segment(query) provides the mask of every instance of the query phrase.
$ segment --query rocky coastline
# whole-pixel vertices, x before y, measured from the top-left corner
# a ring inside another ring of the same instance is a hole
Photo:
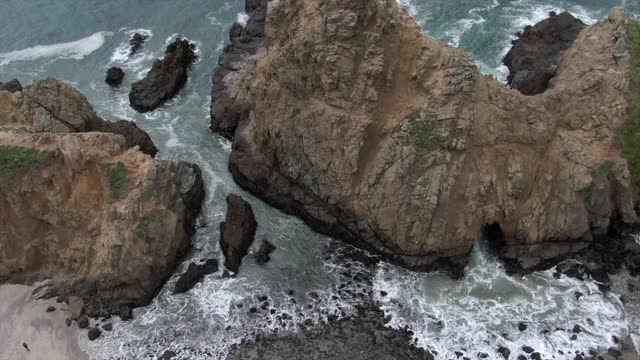
[[[559,63],[535,65],[555,68],[552,86],[538,97],[523,96],[479,72],[468,56],[422,34],[412,18],[390,1],[373,1],[366,4],[326,3],[314,10],[298,2],[282,1],[271,5],[267,14],[266,48],[243,57],[244,63],[225,73],[223,82],[215,81],[212,108],[225,114],[212,116],[213,130],[226,137],[235,129],[229,167],[237,183],[271,205],[299,217],[317,231],[379,253],[388,260],[415,270],[446,270],[454,276],[461,275],[474,240],[483,227],[496,225],[501,234],[500,255],[523,271],[531,271],[559,261],[586,248],[609,234],[613,222],[630,225],[636,222],[628,165],[617,149],[616,132],[627,115],[628,77],[631,62],[625,16],[617,10],[607,19],[585,29],[565,14],[554,16],[547,23],[570,23],[571,36],[562,39],[550,60]],[[543,33],[544,23],[524,32],[510,57],[515,64],[531,54],[515,49],[535,47],[532,33]],[[233,94],[232,104],[220,104],[216,97],[222,94]],[[593,106],[606,97],[609,107]],[[354,74],[349,82],[340,80],[348,73]],[[550,33],[562,26],[548,26]]]
[[[175,269],[176,265],[188,248],[204,196],[204,187],[200,169],[193,164],[152,159],[157,151],[147,134],[130,121],[108,122],[98,117],[84,96],[70,86],[52,78],[32,83],[14,94],[0,90],[0,224],[3,230],[0,255],[0,278],[3,283],[32,283],[48,279],[40,293],[45,297],[76,297],[82,300],[82,313],[90,316],[127,315],[131,308],[148,304]]]

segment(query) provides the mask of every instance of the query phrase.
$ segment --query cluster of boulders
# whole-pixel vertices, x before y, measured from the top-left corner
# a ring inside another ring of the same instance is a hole
[[[188,78],[188,69],[196,59],[195,50],[196,45],[184,39],[178,38],[167,46],[164,58],[156,60],[143,80],[135,81],[132,85],[129,97],[131,107],[140,112],[146,112],[153,111],[162,104],[176,96],[185,85]],[[105,82],[113,87],[119,87],[124,80],[125,72],[121,67],[114,66],[107,70]],[[135,33],[130,40],[130,56],[135,55],[143,46],[149,35]]]

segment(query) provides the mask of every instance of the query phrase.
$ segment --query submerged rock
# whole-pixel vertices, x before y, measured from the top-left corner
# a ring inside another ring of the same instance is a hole
[[[258,264],[262,265],[266,263],[270,260],[270,254],[277,249],[276,248],[272,243],[267,240],[263,240],[263,241],[258,251],[255,255],[256,261]]]
[[[575,18],[568,12],[564,12],[558,15],[553,14],[548,18],[532,26],[527,27],[502,61],[509,69],[508,83],[515,89],[526,95],[533,95],[542,93],[548,88],[550,80],[555,76],[559,66],[562,54],[572,46],[578,35],[586,26],[583,22]]]
[[[176,283],[174,293],[184,293],[188,291],[194,287],[198,282],[202,281],[205,275],[213,273],[218,270],[218,261],[215,259],[207,259],[204,264],[190,263],[187,270],[181,276]]]
[[[23,91],[23,88],[21,84],[17,79],[14,79],[6,83],[0,83],[0,91],[7,91],[13,93]]]
[[[227,207],[226,221],[220,224],[220,242],[221,248],[225,257],[225,267],[234,273],[238,273],[242,259],[247,253],[249,248],[253,242],[257,226],[251,206],[243,199],[239,195],[232,194],[227,197],[228,209]]]
[[[151,69],[144,79],[133,83],[129,97],[131,107],[140,112],[147,112],[152,111],[166,101],[174,97],[183,88],[187,81],[188,77],[188,69],[196,57],[194,51],[195,45],[186,40],[178,38],[168,46],[165,52],[165,57],[154,62]]]
[[[105,82],[109,85],[113,87],[117,87],[120,86],[125,76],[125,72],[119,67],[114,67],[116,66],[109,68],[106,73],[106,75]]]
[[[0,227],[3,231],[3,249],[0,253],[0,281],[28,282],[35,276],[51,279],[43,290],[43,297],[70,296],[69,307],[75,316],[97,316],[118,313],[120,306],[126,307],[130,316],[130,306],[146,305],[173,272],[178,261],[189,247],[204,196],[204,188],[200,169],[191,163],[154,160],[134,147],[129,149],[125,137],[113,133],[92,132],[96,125],[106,123],[96,116],[91,106],[78,91],[53,79],[35,82],[16,95],[0,91],[0,166],[9,171],[0,171]]]
[[[141,49],[148,38],[148,35],[135,32],[129,41],[130,47],[130,51],[129,55],[131,56],[135,54]]]
[[[392,0],[354,2],[329,0],[315,7],[304,1],[284,0],[270,2],[265,37],[270,44],[215,86],[213,99],[227,93],[232,104],[223,106],[225,119],[238,119],[229,167],[237,183],[269,204],[303,219],[313,229],[378,253],[387,260],[417,270],[443,269],[460,277],[475,240],[483,228],[490,227],[503,236],[493,242],[502,258],[512,261],[521,269],[531,270],[585,249],[608,233],[613,219],[628,224],[637,222],[627,162],[620,154],[616,130],[627,116],[630,62],[628,45],[612,46],[612,40],[627,38],[624,15],[615,10],[610,17],[578,33],[574,44],[564,52],[552,88],[539,96],[527,97],[480,73],[469,55],[423,34],[412,18]],[[233,35],[242,32],[235,25]]]

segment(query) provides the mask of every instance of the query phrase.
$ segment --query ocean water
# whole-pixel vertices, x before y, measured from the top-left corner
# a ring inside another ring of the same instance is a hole
[[[103,118],[134,120],[149,133],[160,150],[159,158],[193,161],[203,169],[208,196],[192,251],[151,305],[135,310],[135,320],[125,323],[114,319],[114,329],[93,343],[81,338],[81,346],[96,359],[153,359],[169,348],[189,359],[224,359],[231,346],[259,334],[285,330],[296,331],[300,322],[319,324],[331,316],[352,315],[360,294],[370,290],[392,320],[388,326],[412,328],[417,344],[438,353],[437,359],[455,358],[454,351],[464,350],[473,359],[478,352],[486,352],[491,359],[499,359],[496,346],[507,346],[515,356],[523,345],[532,346],[546,358],[564,358],[558,353],[614,346],[612,337],[632,334],[637,344],[640,339],[640,313],[625,308],[620,300],[624,286],[623,276],[615,279],[623,284],[604,295],[593,282],[553,277],[550,270],[519,278],[507,276],[500,263],[484,250],[480,241],[462,280],[455,281],[444,275],[415,273],[384,263],[370,267],[340,255],[350,247],[309,230],[300,220],[280,213],[238,188],[227,170],[230,142],[208,132],[211,75],[227,38],[228,29],[234,21],[246,21],[242,1],[204,0],[171,1],[167,0],[1,0],[0,13],[0,81],[16,78],[24,82],[53,75],[76,86],[86,95]],[[482,71],[503,80],[507,76],[500,62],[517,30],[543,19],[549,11],[568,10],[589,24],[605,17],[612,6],[621,6],[634,16],[640,16],[640,2],[635,0],[398,0],[416,19],[426,33],[471,52]],[[259,267],[251,257],[245,258],[240,274],[232,279],[212,274],[187,294],[171,294],[177,277],[191,260],[212,257],[221,258],[218,227],[226,211],[225,197],[230,193],[240,193],[252,203],[259,226],[254,252],[264,238],[278,246],[269,263]],[[128,88],[132,82],[143,77],[155,58],[162,57],[165,45],[179,35],[197,43],[198,62],[193,65],[187,85],[176,98],[153,113],[139,114],[128,108]],[[113,90],[103,83],[107,67],[118,65],[128,72],[121,90]],[[140,53],[128,56],[128,40],[135,31],[151,36]],[[263,311],[256,295],[269,295],[269,308]],[[571,329],[577,324],[585,330],[573,341]],[[359,274],[360,282],[345,278],[346,271]],[[526,322],[528,330],[520,333],[517,323]]]

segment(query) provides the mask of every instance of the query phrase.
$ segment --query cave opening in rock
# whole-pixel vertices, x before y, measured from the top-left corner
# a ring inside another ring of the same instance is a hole
[[[486,224],[482,227],[481,232],[481,237],[486,243],[491,250],[499,254],[500,250],[505,246],[505,239],[504,234],[499,223],[492,223],[490,224]]]

